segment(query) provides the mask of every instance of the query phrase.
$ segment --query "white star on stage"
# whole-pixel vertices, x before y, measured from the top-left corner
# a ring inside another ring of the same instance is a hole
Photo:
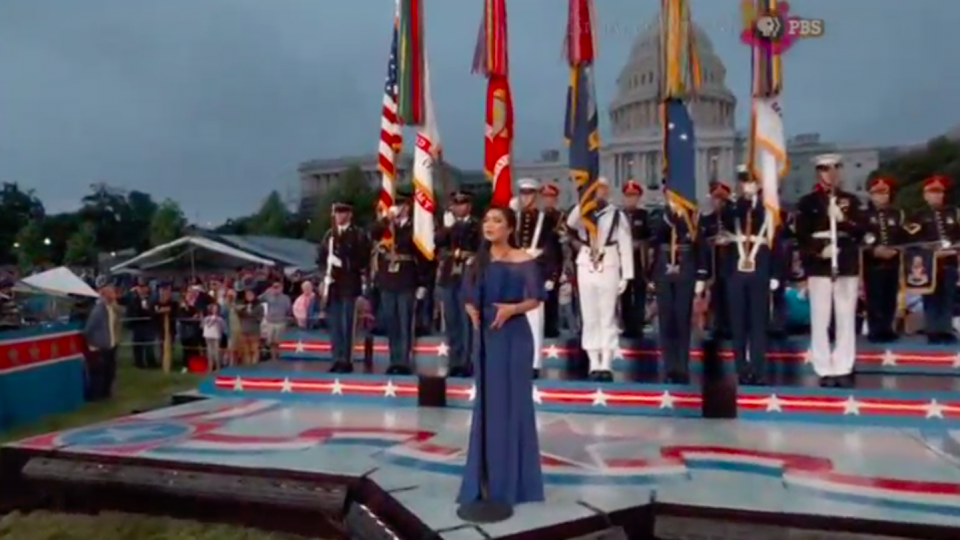
[[[782,412],[782,403],[776,394],[772,394],[764,400],[766,405],[766,412]]]
[[[338,378],[334,380],[333,384],[331,387],[331,395],[343,395],[343,389],[340,381]]]
[[[953,366],[955,368],[960,368],[960,353],[959,353],[954,357]]]
[[[241,392],[244,390],[242,380],[239,376],[234,379],[233,386],[233,390],[236,391]]]
[[[592,395],[593,402],[592,403],[593,406],[607,406],[607,396],[603,393],[602,389],[598,388]]]
[[[614,356],[618,359],[626,359],[627,357],[627,349],[620,347],[616,350],[616,355]]]
[[[284,393],[291,393],[293,390],[293,385],[289,378],[285,378],[283,381],[281,388],[281,392]]]
[[[674,404],[675,398],[668,391],[664,391],[660,398],[659,409],[674,409]]]
[[[449,355],[449,346],[444,342],[442,342],[437,346],[436,355],[445,357]]]
[[[476,384],[472,383],[468,389],[467,393],[468,395],[468,400],[472,402],[476,399],[477,393],[477,389]],[[536,387],[534,387],[534,392],[536,392]]]
[[[807,349],[804,354],[803,357],[803,363],[806,364],[811,364],[812,362],[812,349]]]
[[[943,415],[945,407],[941,404],[939,404],[935,398],[926,406],[926,418],[938,418],[943,419],[945,415]]]
[[[305,348],[304,344],[302,340],[298,340],[295,347],[295,352],[297,353],[301,353],[305,352]]]
[[[892,350],[888,349],[884,353],[882,359],[882,366],[897,366],[897,356]]]
[[[555,345],[551,345],[544,350],[545,354],[547,358],[551,358],[556,359],[560,357],[560,351]]]
[[[542,404],[542,398],[539,389],[534,385],[532,389],[532,397],[535,404]]]
[[[384,387],[384,397],[396,397],[398,388],[394,385],[391,379],[388,379],[387,383]]]
[[[852,395],[843,403],[844,411],[844,415],[860,415],[860,404],[856,401]]]

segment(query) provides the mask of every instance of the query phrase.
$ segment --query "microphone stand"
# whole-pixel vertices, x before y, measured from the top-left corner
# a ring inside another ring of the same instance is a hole
[[[457,516],[464,521],[472,523],[483,524],[497,523],[509,519],[514,514],[512,506],[507,503],[490,499],[488,487],[489,479],[489,460],[487,448],[487,437],[488,415],[486,349],[485,340],[486,326],[482,316],[485,303],[485,288],[482,274],[474,278],[480,280],[478,291],[477,306],[480,322],[477,329],[477,339],[479,340],[476,377],[479,383],[478,393],[477,397],[480,401],[480,473],[479,477],[480,491],[480,497],[472,502],[461,504],[457,510]],[[490,249],[488,244],[480,249]]]

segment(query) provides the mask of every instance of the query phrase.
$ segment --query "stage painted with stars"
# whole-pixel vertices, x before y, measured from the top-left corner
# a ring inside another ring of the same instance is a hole
[[[960,429],[905,429],[579,414],[539,413],[542,460],[548,503],[523,505],[508,522],[482,527],[487,537],[498,537],[656,501],[710,508],[831,516],[960,527]],[[310,473],[365,474],[436,531],[460,527],[453,500],[457,492],[471,415],[468,410],[378,406],[371,404],[293,402],[242,398],[218,398],[199,401],[97,425],[35,437],[12,444],[20,448],[92,456],[110,456],[233,466],[241,469],[268,468]]]

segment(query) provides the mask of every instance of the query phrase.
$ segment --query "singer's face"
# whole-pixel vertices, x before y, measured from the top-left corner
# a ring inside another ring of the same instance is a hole
[[[890,196],[889,192],[871,192],[870,195],[871,200],[875,205],[880,206],[884,206],[888,204],[890,200]]]
[[[484,239],[492,243],[499,243],[504,241],[509,236],[512,231],[505,214],[499,209],[491,209],[485,214],[482,226]]]

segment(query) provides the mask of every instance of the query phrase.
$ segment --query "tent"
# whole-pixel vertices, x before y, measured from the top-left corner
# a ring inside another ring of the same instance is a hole
[[[14,290],[20,292],[35,293],[61,297],[70,296],[76,296],[96,298],[100,295],[88,284],[66,267],[59,267],[30,276],[22,280],[16,285]]]
[[[112,267],[109,272],[114,273],[128,269],[150,270],[175,267],[224,269],[250,265],[275,266],[275,261],[252,252],[232,246],[218,239],[196,235],[190,235],[154,248]]]
[[[273,260],[281,266],[307,271],[315,269],[318,250],[318,246],[305,240],[288,238],[252,235],[221,235],[216,238],[236,248]]]

